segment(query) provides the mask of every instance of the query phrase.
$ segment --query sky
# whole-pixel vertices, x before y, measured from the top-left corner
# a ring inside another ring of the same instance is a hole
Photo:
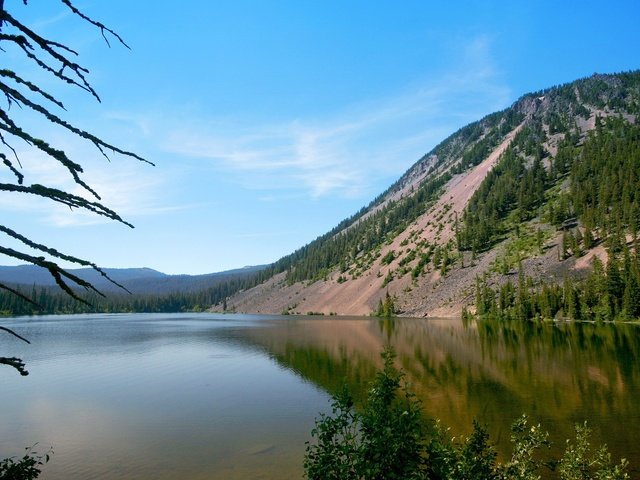
[[[101,217],[19,194],[3,192],[0,198],[2,224],[61,251],[112,268],[147,267],[171,274],[201,274],[272,262],[315,239],[371,201],[442,140],[466,124],[509,106],[523,94],[598,73],[640,69],[640,2],[635,0],[585,1],[452,1],[448,2],[367,0],[187,1],[75,0],[74,4],[87,15],[113,28],[131,47],[130,51],[111,38],[108,46],[99,31],[78,18],[59,0],[37,1],[5,0],[5,8],[36,32],[74,48],[102,102],[83,91],[56,81],[11,49],[1,53],[5,67],[16,69],[63,100],[67,111],[52,107],[53,112],[110,142],[145,157],[156,166],[113,154],[107,161],[91,144],[69,135],[23,109],[11,108],[16,119],[84,167],[83,179],[101,195],[103,203],[118,212],[134,229]],[[85,195],[64,170],[23,143],[15,143],[27,184],[42,183]],[[0,170],[0,182],[13,181],[10,172]],[[2,256],[0,265],[21,263]],[[9,239],[1,239],[0,245],[15,246]]]

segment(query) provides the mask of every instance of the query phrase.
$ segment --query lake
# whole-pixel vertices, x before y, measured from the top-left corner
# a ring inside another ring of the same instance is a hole
[[[550,432],[552,440],[561,447],[576,423],[587,420],[593,431],[593,443],[607,443],[614,457],[630,459],[633,478],[640,474],[640,326],[627,324],[518,324],[469,323],[447,319],[394,319],[195,314],[126,314],[28,317],[1,320],[0,324],[12,328],[33,342],[29,346],[6,334],[0,335],[0,354],[22,356],[31,375],[22,377],[10,367],[0,368],[0,457],[22,454],[23,447],[38,443],[36,450],[45,451],[52,445],[55,453],[44,471],[46,479],[278,479],[301,478],[304,449],[318,413],[329,411],[329,394],[346,381],[357,395],[364,395],[369,380],[381,364],[379,355],[384,345],[393,345],[412,388],[423,401],[426,412],[451,427],[452,435],[469,433],[474,418],[486,424],[501,453],[508,451],[509,425],[524,412]]]

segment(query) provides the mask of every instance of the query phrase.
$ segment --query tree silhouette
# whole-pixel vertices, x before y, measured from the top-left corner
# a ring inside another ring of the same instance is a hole
[[[0,0],[0,51],[17,53],[25,62],[22,71],[0,68],[0,91],[4,98],[0,103],[0,160],[9,171],[13,181],[0,182],[0,191],[21,195],[35,196],[76,209],[87,211],[121,223],[129,227],[134,227],[101,202],[101,196],[82,178],[83,170],[81,165],[70,158],[65,151],[36,136],[30,127],[19,122],[12,113],[17,107],[20,112],[28,112],[73,135],[90,143],[108,160],[108,154],[118,154],[152,164],[136,154],[122,149],[81,128],[66,121],[62,116],[66,110],[64,103],[56,96],[32,79],[39,70],[65,84],[83,90],[100,102],[100,97],[88,81],[89,70],[77,62],[78,53],[71,47],[40,35],[15,16],[16,6],[6,7],[4,0]],[[19,250],[0,244],[0,254],[44,268],[52,275],[59,287],[76,300],[88,303],[73,290],[75,286],[102,295],[94,286],[61,267],[58,262],[63,261],[92,268],[124,290],[93,262],[63,253],[31,239],[4,225],[0,225],[0,232],[5,235],[5,239],[23,245]],[[84,190],[86,197],[50,186],[38,184],[29,184],[22,167],[16,144],[26,145],[31,151],[38,152],[40,157],[63,166],[76,184]],[[109,47],[111,39],[129,49],[129,47],[117,33],[100,22],[89,17],[75,7],[70,0],[60,0],[75,16],[98,30]],[[20,359],[0,357],[0,363],[11,365],[24,375],[28,373]],[[36,300],[21,293],[7,285],[0,284],[0,288],[10,292],[37,306]],[[2,330],[23,338],[3,326]]]

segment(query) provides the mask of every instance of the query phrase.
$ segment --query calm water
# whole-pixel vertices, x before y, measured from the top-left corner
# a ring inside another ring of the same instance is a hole
[[[0,368],[0,457],[22,453],[22,447],[38,442],[40,451],[53,445],[55,453],[45,471],[47,479],[280,479],[301,478],[304,446],[318,412],[328,410],[328,394],[346,380],[360,394],[380,363],[378,355],[385,344],[392,344],[398,353],[398,362],[422,400],[428,414],[439,417],[456,434],[467,433],[474,417],[488,424],[492,437],[503,452],[508,448],[509,424],[524,411],[551,432],[554,441],[563,445],[575,422],[588,421],[594,432],[594,443],[606,442],[615,456],[631,459],[634,477],[640,477],[640,443],[640,326],[631,325],[560,324],[466,325],[454,320],[310,318],[227,315],[143,315],[139,314],[25,318],[5,320],[0,324],[13,328],[33,342],[29,346],[7,335],[0,335],[0,352],[6,356],[16,355],[24,357],[31,375],[22,378],[9,367]]]

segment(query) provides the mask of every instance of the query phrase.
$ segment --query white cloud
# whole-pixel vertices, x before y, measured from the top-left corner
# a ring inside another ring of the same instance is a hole
[[[505,105],[511,94],[501,81],[492,61],[491,38],[480,36],[467,43],[458,53],[458,62],[445,74],[429,78],[392,96],[350,106],[323,118],[312,117],[291,119],[277,124],[244,124],[236,120],[204,115],[182,114],[172,111],[172,116],[135,112],[109,112],[105,117],[112,126],[105,138],[126,138],[147,150],[160,149],[159,157],[169,154],[181,161],[152,167],[115,156],[112,163],[107,162],[91,145],[72,137],[51,138],[52,143],[68,152],[72,159],[80,159],[86,170],[82,177],[101,195],[103,204],[116,211],[127,221],[139,216],[159,215],[196,206],[179,204],[167,192],[168,186],[179,183],[175,173],[181,168],[195,168],[190,174],[203,176],[222,173],[245,188],[262,192],[257,198],[262,201],[294,200],[303,197],[321,198],[332,195],[345,198],[368,197],[379,192],[379,181],[398,177],[425,153],[455,129]],[[35,198],[22,198],[17,202],[14,194],[0,197],[0,209],[6,212],[34,212],[44,217],[49,224],[62,226],[107,222],[104,218],[77,209],[71,216],[68,208]],[[89,193],[74,183],[68,171],[52,160],[27,149],[20,152],[27,184],[39,183],[60,188],[87,197]],[[190,167],[179,157],[188,157],[207,161]]]
[[[176,206],[169,206],[162,203],[160,193],[166,181],[162,175],[157,175],[150,166],[137,165],[132,162],[126,162],[116,167],[107,164],[90,170],[85,177],[91,178],[90,184],[92,188],[98,192],[101,197],[101,203],[117,213],[126,221],[132,222],[134,218],[142,216],[159,215],[170,212],[182,210],[189,207],[184,205]],[[67,207],[60,206],[56,208],[50,208],[47,217],[48,222],[60,227],[105,223],[112,220],[81,209],[75,210],[71,216]],[[68,191],[94,201],[82,187],[74,185],[69,187]]]
[[[270,190],[283,189],[302,191],[313,198],[336,194],[345,198],[367,193],[371,184],[383,177],[401,174],[454,129],[504,106],[512,93],[501,82],[491,59],[491,40],[487,37],[481,36],[466,44],[459,55],[459,63],[445,75],[424,81],[421,85],[389,98],[354,106],[323,119],[311,118],[297,119],[275,125],[245,125],[231,123],[225,127],[214,118],[200,118],[182,121],[179,126],[164,126],[170,133],[163,135],[162,148],[174,154],[210,160],[215,167],[232,176],[246,188]]]
[[[25,175],[24,185],[39,184],[58,189],[87,199],[93,202],[99,202],[108,208],[115,211],[126,221],[130,221],[132,217],[155,215],[186,208],[186,206],[169,206],[163,202],[162,192],[167,180],[165,174],[157,169],[133,159],[115,159],[108,161],[96,150],[92,146],[72,137],[56,137],[51,143],[65,151],[71,159],[92,159],[96,161],[83,161],[83,172],[79,177],[101,196],[99,200],[87,190],[75,182],[69,171],[57,161],[34,149],[25,148],[16,152],[23,167],[18,169]],[[16,215],[27,213],[38,216],[50,225],[62,227],[103,223],[112,221],[107,218],[82,209],[73,209],[48,199],[27,194],[10,193],[0,196],[0,210]],[[15,178],[9,178],[10,172],[4,170],[0,175],[0,181],[15,182]]]

